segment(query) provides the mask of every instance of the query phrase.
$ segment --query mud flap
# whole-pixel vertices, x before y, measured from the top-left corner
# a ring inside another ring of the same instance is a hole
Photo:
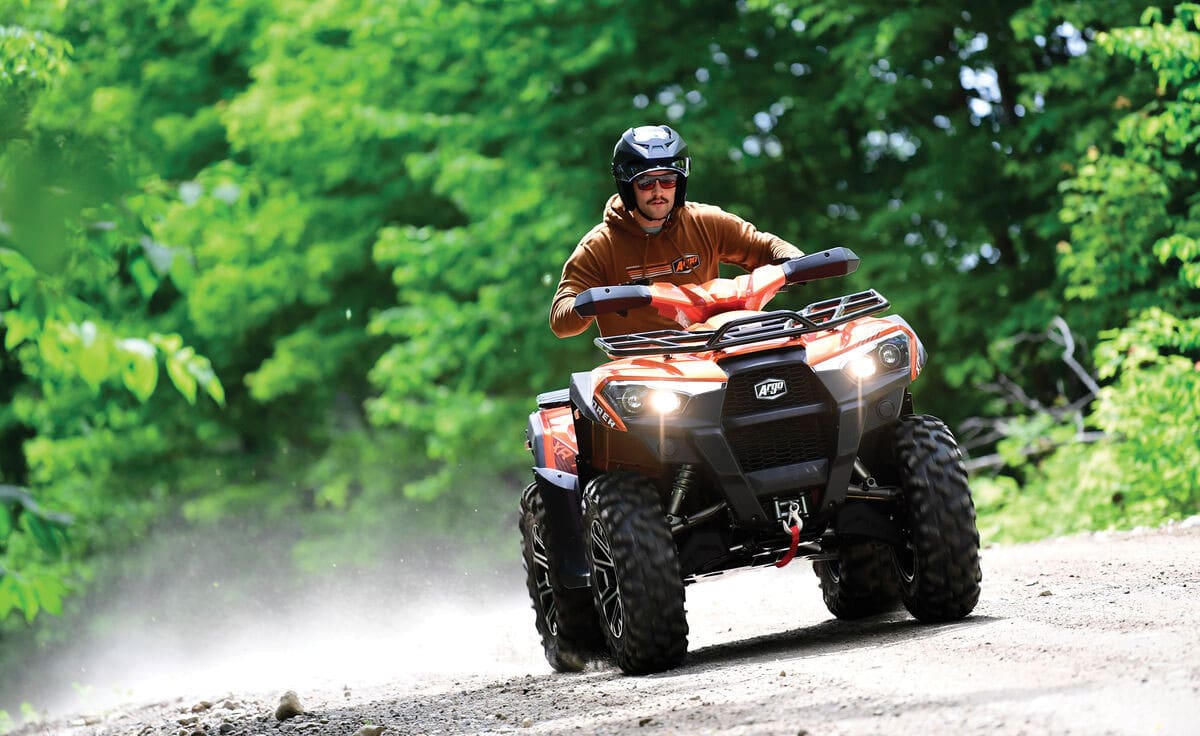
[[[536,483],[545,508],[547,532],[552,536],[552,548],[557,552],[549,562],[556,567],[559,581],[567,588],[573,589],[589,587],[590,583],[583,532],[582,511],[582,500],[578,476],[546,468],[534,468]]]

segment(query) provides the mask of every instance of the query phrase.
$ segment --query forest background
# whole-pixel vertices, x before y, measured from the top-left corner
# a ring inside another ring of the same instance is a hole
[[[915,327],[932,355],[915,392],[918,409],[947,419],[967,449],[984,542],[1161,522],[1196,514],[1200,503],[1200,183],[1200,6],[1066,0],[889,2],[808,0],[668,1],[634,14],[621,2],[378,0],[0,0],[0,645],[0,681],[57,636],[56,617],[82,614],[85,601],[167,531],[233,528],[250,540],[269,528],[296,578],[382,568],[418,548],[444,565],[517,554],[513,518],[530,462],[522,442],[532,398],[602,358],[587,338],[557,341],[547,327],[548,304],[563,262],[614,188],[606,169],[614,140],[629,125],[666,121],[688,139],[694,164],[689,196],[730,210],[810,251],[847,244],[863,258],[861,270],[839,283],[788,292],[776,304],[793,307],[840,290],[878,288]]]

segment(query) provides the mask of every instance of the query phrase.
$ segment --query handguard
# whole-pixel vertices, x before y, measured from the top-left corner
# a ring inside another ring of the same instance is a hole
[[[601,314],[615,313],[650,305],[652,301],[650,287],[641,285],[625,285],[627,286],[597,287],[587,289],[575,297],[574,309],[581,316],[589,317]]]

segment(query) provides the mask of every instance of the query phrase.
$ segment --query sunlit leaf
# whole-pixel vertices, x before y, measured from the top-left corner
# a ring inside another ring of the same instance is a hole
[[[182,393],[189,403],[194,404],[196,400],[197,386],[197,380],[190,368],[191,353],[185,349],[166,355],[166,364],[168,375],[176,388]]]
[[[152,344],[144,340],[130,338],[122,341],[120,345],[125,362],[122,374],[123,383],[140,401],[146,401],[153,393],[157,384],[159,369],[157,352]]]
[[[82,343],[75,353],[78,362],[77,366],[80,376],[94,389],[98,388],[100,384],[107,380],[113,371],[113,345],[110,340],[95,333],[96,328],[93,323],[87,322],[82,325],[83,331]]]
[[[40,326],[38,322],[17,310],[11,310],[0,316],[0,321],[6,330],[4,346],[9,352],[24,341],[36,335]]]

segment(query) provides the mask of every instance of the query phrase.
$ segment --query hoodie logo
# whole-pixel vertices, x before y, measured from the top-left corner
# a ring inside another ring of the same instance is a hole
[[[673,261],[671,265],[673,273],[680,274],[692,273],[698,266],[700,262],[699,256],[695,254],[688,254]]]
[[[644,267],[638,266],[630,266],[626,269],[630,280],[649,279],[665,276],[687,274],[694,272],[701,265],[701,258],[696,254],[686,254],[667,263],[650,264]]]

